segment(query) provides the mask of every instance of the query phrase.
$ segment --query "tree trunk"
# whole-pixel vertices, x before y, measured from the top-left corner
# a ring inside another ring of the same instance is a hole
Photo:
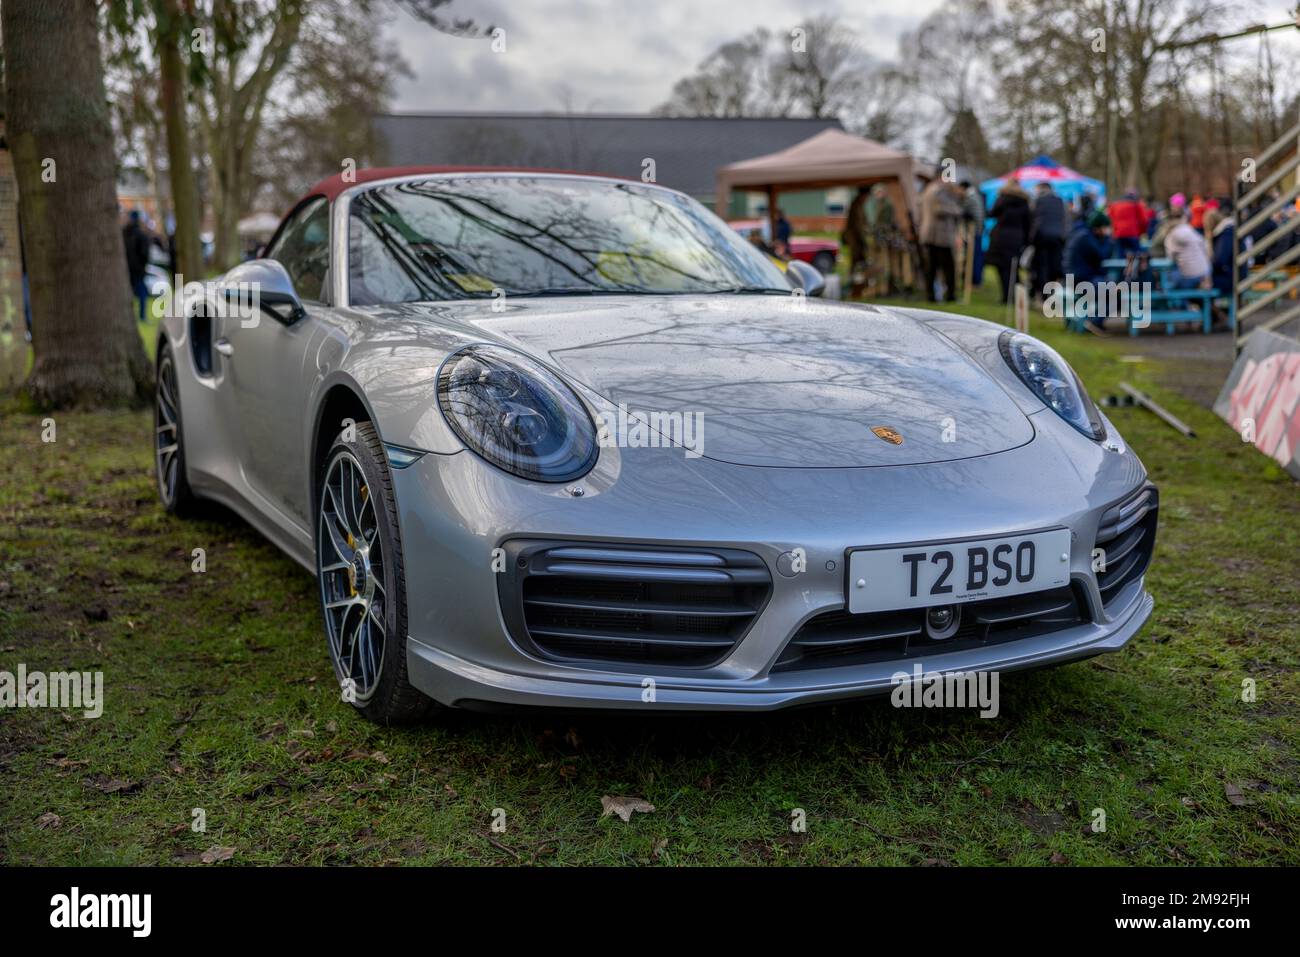
[[[160,105],[166,132],[169,173],[175,222],[176,268],[186,282],[201,280],[204,276],[200,239],[200,212],[191,155],[184,94],[186,78],[179,46],[182,37],[180,12],[176,0],[156,0],[157,39],[160,74]]]
[[[119,229],[115,185],[115,154],[100,57],[96,0],[72,0],[62,5],[41,0],[4,0],[2,8],[7,94],[7,138],[15,160],[30,288],[35,362],[26,386],[40,407],[89,407],[145,400],[150,395],[152,374],[133,315],[122,234]]]
[[[221,269],[228,269],[239,263],[242,257],[239,243],[238,226],[241,210],[240,196],[242,192],[242,184],[239,178],[237,162],[231,159],[227,177],[222,188],[223,201],[217,212],[215,260]]]
[[[232,59],[217,70],[212,80],[212,108],[209,123],[208,154],[211,162],[214,224],[214,265],[220,270],[230,269],[239,261],[237,226],[240,210],[239,183],[237,165],[237,140],[243,133],[238,115],[237,90],[234,74],[235,64]]]
[[[163,188],[159,160],[160,152],[158,146],[158,129],[145,126],[146,144],[146,170],[151,190],[153,194],[160,229],[165,230],[166,219],[170,211],[170,204]]]

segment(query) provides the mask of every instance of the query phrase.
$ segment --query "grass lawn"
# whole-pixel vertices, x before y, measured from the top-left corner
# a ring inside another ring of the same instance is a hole
[[[1188,441],[1141,409],[1109,410],[1162,489],[1160,539],[1148,583],[1157,603],[1153,622],[1124,652],[1044,672],[1003,676],[1000,717],[893,709],[886,699],[761,717],[505,717],[447,712],[414,730],[370,726],[341,701],[328,662],[312,578],[233,516],[186,522],[166,517],[156,502],[150,459],[151,417],[145,412],[56,415],[57,442],[42,443],[42,419],[15,400],[0,400],[0,669],[104,671],[106,706],[97,721],[42,708],[0,712],[0,861],[12,864],[198,864],[207,851],[243,864],[400,863],[1181,864],[1300,863],[1300,575],[1300,492],[1292,478],[1167,384],[1186,371],[1154,358],[1127,364],[1128,338],[1099,339],[1034,328],[1072,361],[1095,395],[1114,392],[1121,377],[1143,387],[1199,432]],[[603,795],[640,795],[656,808],[627,822],[601,815]],[[191,551],[206,549],[207,573],[191,572]],[[806,812],[807,832],[791,832],[795,808]],[[1096,807],[1106,811],[1104,834],[1089,828]],[[205,834],[190,827],[196,807],[206,814]],[[505,810],[505,832],[491,831],[495,808]],[[1246,678],[1256,682],[1257,700],[1241,701]],[[983,301],[973,311],[993,318],[1000,308]]]

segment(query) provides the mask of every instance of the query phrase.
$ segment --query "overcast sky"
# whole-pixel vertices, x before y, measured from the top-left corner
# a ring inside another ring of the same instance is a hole
[[[783,31],[819,13],[836,13],[859,31],[865,50],[883,59],[894,57],[899,33],[914,28],[941,0],[852,0],[814,4],[790,0],[517,0],[453,0],[452,14],[504,29],[506,52],[495,55],[486,41],[458,39],[440,33],[401,13],[387,28],[416,75],[399,86],[393,107],[399,111],[495,110],[500,111],[574,110],[580,112],[647,112],[668,98],[673,82],[688,73],[716,47],[761,25]]]
[[[451,37],[399,12],[385,28],[411,67],[415,77],[400,81],[392,107],[399,112],[500,111],[649,112],[668,98],[675,81],[690,73],[712,50],[761,26],[783,34],[804,19],[831,13],[856,30],[866,52],[882,61],[896,58],[899,38],[941,5],[940,0],[639,0],[455,0],[449,6],[452,18],[472,18],[481,26],[491,25],[505,30],[505,53],[494,53],[488,40]],[[1224,24],[1284,23],[1292,18],[1293,0],[1238,0],[1239,8]],[[1278,65],[1300,62],[1300,31],[1288,30],[1272,33],[1272,49]],[[907,142],[922,152],[935,148],[940,127],[917,111]],[[1229,57],[1255,60],[1260,40],[1252,37],[1228,43]],[[1189,83],[1193,96],[1207,92],[1203,77]],[[1293,79],[1282,81],[1287,89],[1295,89]]]

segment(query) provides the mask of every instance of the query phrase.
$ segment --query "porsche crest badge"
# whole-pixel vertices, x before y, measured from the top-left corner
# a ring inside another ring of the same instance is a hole
[[[870,430],[881,439],[895,445],[901,445],[904,440],[902,435],[894,428],[887,426],[874,426]]]

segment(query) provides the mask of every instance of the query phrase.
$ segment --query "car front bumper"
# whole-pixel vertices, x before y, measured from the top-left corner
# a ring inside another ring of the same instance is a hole
[[[766,711],[802,705],[887,694],[899,683],[899,674],[911,677],[913,665],[920,664],[925,673],[1011,672],[1067,663],[1122,648],[1142,627],[1151,615],[1155,603],[1139,581],[1128,587],[1132,595],[1120,619],[1103,624],[1093,623],[1033,638],[977,649],[881,663],[762,675],[740,680],[694,679],[677,676],[653,678],[653,668],[642,675],[574,669],[543,675],[486,668],[413,639],[408,641],[408,670],[412,683],[438,701],[460,707],[553,707],[577,709],[595,708],[634,711]]]
[[[407,583],[409,676],[414,686],[447,706],[699,711],[765,710],[886,693],[919,662],[925,672],[1017,671],[1074,661],[1123,647],[1142,628],[1154,609],[1141,577],[1126,583],[1104,603],[1091,565],[1101,517],[1144,486],[1146,473],[1132,452],[1083,441],[1054,415],[1034,414],[1035,439],[1023,447],[994,455],[931,465],[865,469],[766,469],[682,457],[676,450],[604,450],[594,472],[567,486],[539,486],[504,475],[468,452],[427,456],[395,473]],[[658,667],[651,663],[552,660],[511,635],[497,590],[501,547],[522,538],[610,544],[729,547],[759,555],[772,574],[770,598],[741,640],[721,661],[700,668]],[[773,671],[781,653],[805,621],[845,605],[845,549],[906,542],[985,537],[1063,525],[1072,531],[1069,578],[1087,613],[1082,623],[1017,640],[865,663]],[[804,549],[808,569],[793,578],[777,573],[779,556],[795,548]]]

